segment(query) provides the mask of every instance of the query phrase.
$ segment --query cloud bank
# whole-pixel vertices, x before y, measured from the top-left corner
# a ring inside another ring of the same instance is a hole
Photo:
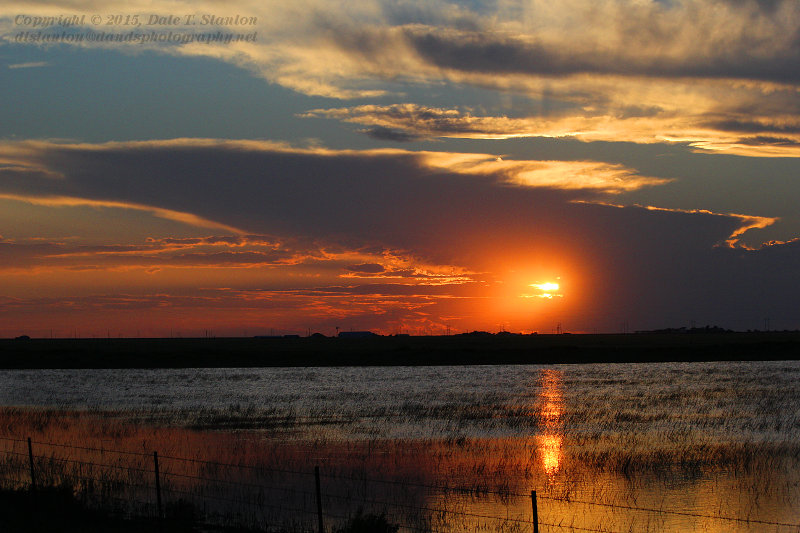
[[[612,328],[623,319],[640,328],[697,320],[739,327],[760,324],[767,313],[775,325],[796,320],[796,276],[800,252],[796,242],[776,243],[754,251],[738,246],[738,238],[748,229],[776,222],[768,217],[605,205],[601,202],[616,190],[606,180],[655,187],[632,169],[614,167],[615,177],[603,177],[604,164],[592,162],[503,161],[485,154],[418,152],[399,150],[340,150],[297,148],[268,141],[177,140],[94,144],[7,142],[0,144],[0,158],[10,163],[0,168],[0,196],[59,209],[63,197],[92,208],[136,206],[157,217],[162,213],[183,213],[186,221],[212,221],[216,228],[236,228],[240,233],[209,237],[209,225],[196,224],[197,237],[155,236],[146,242],[26,241],[7,234],[0,246],[5,265],[1,275],[20,290],[2,306],[10,324],[36,307],[26,288],[67,290],[63,301],[81,300],[80,307],[97,311],[118,301],[113,288],[121,283],[145,290],[137,305],[198,314],[187,302],[208,298],[203,310],[236,320],[236,308],[252,323],[269,319],[296,327],[310,316],[318,324],[349,323],[390,331],[412,324],[419,328],[453,326],[495,328],[501,323],[520,329],[533,329],[555,320],[573,324],[570,328]],[[561,298],[523,298],[532,283],[561,277]],[[543,177],[542,173],[571,175],[557,180]]]
[[[752,156],[798,157],[800,65],[800,7],[792,0],[768,2],[716,0],[643,1],[635,0],[569,0],[556,5],[543,1],[460,4],[441,2],[408,1],[400,3],[375,0],[344,5],[312,0],[291,3],[242,0],[225,4],[225,10],[256,18],[257,41],[237,43],[144,44],[78,43],[74,46],[101,46],[132,54],[146,50],[173,55],[210,57],[242,67],[267,80],[308,95],[336,98],[377,98],[407,88],[430,88],[450,83],[510,94],[523,94],[542,109],[523,121],[495,115],[476,116],[447,109],[427,109],[419,104],[397,118],[398,108],[357,108],[339,117],[371,126],[364,132],[378,139],[410,140],[418,136],[466,136],[497,138],[521,135],[552,136],[573,135],[585,141],[684,142],[696,149]],[[10,43],[21,28],[14,23],[16,15],[57,16],[66,12],[92,15],[101,4],[104,11],[149,14],[218,13],[218,2],[106,2],[86,5],[63,1],[37,5],[10,1],[0,12],[0,34]],[[112,26],[108,32],[130,31]],[[424,118],[431,111],[440,118]],[[551,117],[552,109],[563,110]]]

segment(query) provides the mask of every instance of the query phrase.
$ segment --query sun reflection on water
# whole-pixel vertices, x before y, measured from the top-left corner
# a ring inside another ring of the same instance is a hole
[[[541,389],[538,405],[538,416],[542,433],[536,437],[537,448],[540,454],[543,468],[551,480],[558,471],[562,460],[562,435],[563,397],[561,381],[562,377],[561,371],[550,369],[542,369],[539,378]]]

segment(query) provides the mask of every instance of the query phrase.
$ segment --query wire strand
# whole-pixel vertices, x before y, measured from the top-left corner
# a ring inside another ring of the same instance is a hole
[[[688,511],[681,511],[553,497],[544,495],[537,495],[538,499],[569,504],[577,504],[652,513],[744,523],[800,528],[800,523],[794,523],[713,515]],[[512,491],[499,491],[480,488],[474,488],[429,484],[418,482],[349,476],[332,473],[320,473],[321,477],[365,483],[387,484],[408,487],[424,488],[432,491],[497,495],[503,498],[528,498],[530,494],[522,494]],[[263,466],[236,464],[168,455],[162,455],[159,459],[188,462],[230,468],[246,469],[262,473],[266,472],[310,476],[315,475],[309,471],[282,469]],[[150,458],[153,454],[108,448],[100,448],[31,440],[31,445],[55,447],[104,453],[109,453]],[[151,474],[154,470],[133,466],[114,465],[74,459],[34,455],[33,458],[104,468],[109,468]],[[207,482],[225,483],[238,486],[256,488],[274,488],[258,484],[224,480],[186,474],[163,472],[164,476],[182,477]],[[477,514],[424,507],[405,506],[424,511],[449,513],[484,518],[522,522],[521,520],[503,518]],[[24,443],[28,440],[0,435],[0,440],[9,442]],[[401,507],[402,504],[372,500],[358,500],[363,502]],[[27,453],[10,450],[2,450],[7,456],[28,457]],[[275,488],[273,489],[310,495],[310,492],[296,489]],[[546,524],[555,527],[566,527],[554,524]],[[100,482],[104,481],[91,478],[85,478]],[[588,531],[603,531],[601,530],[584,529]],[[574,526],[568,526],[574,529],[581,529]]]

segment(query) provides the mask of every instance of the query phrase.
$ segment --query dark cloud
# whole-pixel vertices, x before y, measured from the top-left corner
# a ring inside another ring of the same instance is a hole
[[[477,284],[441,285],[410,284],[396,283],[368,283],[345,286],[337,286],[317,287],[309,289],[282,291],[311,296],[333,295],[348,296],[361,296],[365,295],[382,296],[451,296],[455,294],[475,296],[485,294],[486,291],[476,290]]]
[[[619,110],[616,114],[616,118],[623,119],[650,117],[654,117],[664,112],[664,108],[657,106],[644,106],[628,105]]]
[[[522,222],[538,227],[535,240],[553,241],[560,229],[578,241],[582,240],[579,223],[571,221],[572,212],[586,212],[586,208],[566,203],[580,193],[555,190],[533,190],[505,185],[507,177],[501,167],[496,174],[463,175],[427,165],[425,155],[412,152],[343,152],[330,155],[323,151],[296,151],[236,143],[186,143],[106,145],[100,149],[51,145],[37,155],[41,164],[64,170],[67,180],[29,180],[24,189],[12,183],[6,185],[17,193],[104,199],[112,198],[195,214],[211,220],[223,220],[249,230],[271,234],[316,236],[351,246],[375,243],[407,250],[411,247],[435,250],[462,248],[460,241],[495,242],[497,230],[515,236]],[[720,223],[731,230],[737,222],[720,218]],[[473,216],[485,211],[486,218]],[[727,233],[717,227],[717,235]]]
[[[274,266],[298,264],[304,261],[322,257],[321,250],[294,248],[278,245],[274,242],[264,242],[253,236],[247,237],[238,236],[224,237],[148,239],[147,244],[105,245],[89,245],[77,243],[46,242],[0,242],[0,256],[3,268],[28,269],[38,267],[77,269],[81,270],[120,267],[216,266],[223,267],[248,266]]]
[[[576,15],[556,40],[546,32],[498,31],[487,19],[473,16],[469,25],[459,25],[444,21],[394,20],[391,26],[359,25],[317,16],[314,27],[328,41],[360,62],[369,71],[379,76],[403,76],[392,68],[406,54],[401,45],[409,46],[421,67],[464,73],[494,75],[516,74],[534,76],[564,77],[582,74],[680,79],[689,78],[759,80],[793,84],[800,81],[800,71],[796,67],[800,61],[800,30],[795,19],[777,19],[775,15],[782,12],[795,13],[792,1],[764,0],[759,2],[730,0],[720,5],[713,2],[704,10],[690,3],[660,4],[595,8],[589,5],[576,7]],[[598,24],[590,13],[612,19]],[[567,22],[556,18],[553,23]]]
[[[212,265],[217,265],[221,266],[230,265],[268,265],[285,264],[293,262],[296,258],[291,252],[285,251],[255,252],[240,252],[224,251],[226,252],[204,253],[196,253],[180,254],[169,258],[168,264]]]
[[[493,134],[510,134],[517,133],[504,117],[475,117],[455,109],[445,109],[426,107],[413,104],[396,104],[385,106],[366,105],[352,108],[320,109],[310,111],[300,116],[305,117],[323,117],[370,125],[377,124],[371,128],[362,131],[363,133],[380,132],[375,138],[400,141],[421,139],[427,136],[449,136],[474,133],[482,135]],[[391,126],[382,125],[381,122],[390,124]]]
[[[800,134],[800,124],[796,123],[789,124],[771,123],[766,123],[752,120],[732,119],[726,120],[708,121],[703,123],[704,126],[711,128],[725,131],[747,133],[771,133]]]
[[[778,10],[778,8],[790,2],[792,0],[723,0],[723,2],[738,8],[751,8],[755,7],[757,11],[772,15]]]
[[[385,140],[397,142],[409,142],[423,139],[420,136],[407,132],[380,126],[360,130],[360,132],[376,140]]]
[[[726,78],[794,83],[800,82],[800,48],[794,46],[779,50],[768,57],[754,53],[750,43],[744,40],[715,49],[715,54],[696,53],[678,57],[657,54],[637,55],[637,48],[611,50],[590,50],[570,49],[560,44],[554,45],[486,32],[444,32],[429,28],[414,27],[405,30],[405,37],[416,53],[435,67],[473,73],[542,75],[559,77],[586,74],[640,76],[660,78]],[[631,35],[636,39],[651,40],[642,35]]]
[[[595,72],[601,69],[595,63],[576,57],[572,57],[557,50],[551,50],[543,44],[524,42],[517,39],[494,36],[483,32],[442,34],[426,29],[415,28],[406,30],[405,37],[419,55],[435,66],[469,72],[496,73],[518,73],[560,75],[569,75],[581,72]]]
[[[741,138],[737,141],[741,144],[753,146],[780,146],[787,147],[800,146],[800,140],[790,138],[761,135],[762,136],[747,137]]]
[[[348,265],[346,268],[348,271],[360,273],[381,273],[385,271],[385,269],[382,265],[373,263],[364,263],[366,264]]]

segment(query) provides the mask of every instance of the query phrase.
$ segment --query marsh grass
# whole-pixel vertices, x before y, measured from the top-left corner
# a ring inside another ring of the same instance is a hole
[[[0,410],[0,436],[32,437],[40,473],[51,484],[67,481],[89,501],[121,499],[123,512],[153,513],[152,451],[159,452],[166,501],[183,500],[208,521],[300,530],[316,527],[313,467],[320,466],[324,509],[332,527],[342,524],[361,508],[405,527],[446,531],[519,531],[529,526],[531,489],[537,489],[541,522],[569,527],[623,531],[765,531],[762,526],[745,519],[800,523],[800,441],[800,365],[768,364],[644,366],[633,370],[577,368],[487,369],[494,386],[461,369],[394,370],[342,369],[183,371],[168,374],[135,373],[154,401],[137,407],[65,409],[8,407]],[[0,470],[24,486],[27,448],[15,442]],[[166,393],[150,386],[162,380],[172,389],[183,379],[193,385],[177,393],[178,405],[163,406]],[[207,401],[211,390],[220,390],[222,401]],[[769,531],[795,531],[799,528],[772,526]],[[91,448],[83,451],[38,443]],[[106,372],[102,379],[122,379]],[[343,391],[340,380],[352,380]]]
[[[96,412],[23,408],[0,408],[0,425],[6,438],[32,437],[37,480],[42,486],[69,486],[79,500],[127,516],[153,516],[154,510],[152,451],[159,451],[164,499],[171,505],[182,502],[209,523],[304,531],[314,528],[313,465],[321,466],[325,511],[334,523],[342,523],[360,508],[376,514],[385,513],[392,522],[421,529],[511,531],[524,530],[530,517],[530,501],[524,497],[534,487],[542,495],[540,517],[576,527],[633,527],[643,531],[659,531],[674,525],[668,517],[627,514],[574,501],[664,508],[674,504],[675,496],[701,485],[708,494],[751,495],[746,516],[761,517],[764,511],[798,504],[791,489],[797,477],[760,476],[762,472],[798,472],[798,445],[791,442],[751,444],[720,442],[701,432],[678,430],[639,434],[599,431],[562,440],[557,472],[544,471],[539,437],[477,438],[460,435],[439,439],[401,440],[376,439],[352,441],[320,437],[312,440],[282,439],[294,428],[289,420],[268,429],[229,431],[192,429],[196,419],[185,420],[188,427],[159,426],[142,423],[142,413]],[[24,488],[27,483],[27,443],[22,441],[0,441],[0,448],[7,453],[0,467],[6,488]],[[743,505],[718,504],[717,515],[740,516]],[[715,476],[721,469],[733,475]],[[710,522],[705,530],[717,531]]]

